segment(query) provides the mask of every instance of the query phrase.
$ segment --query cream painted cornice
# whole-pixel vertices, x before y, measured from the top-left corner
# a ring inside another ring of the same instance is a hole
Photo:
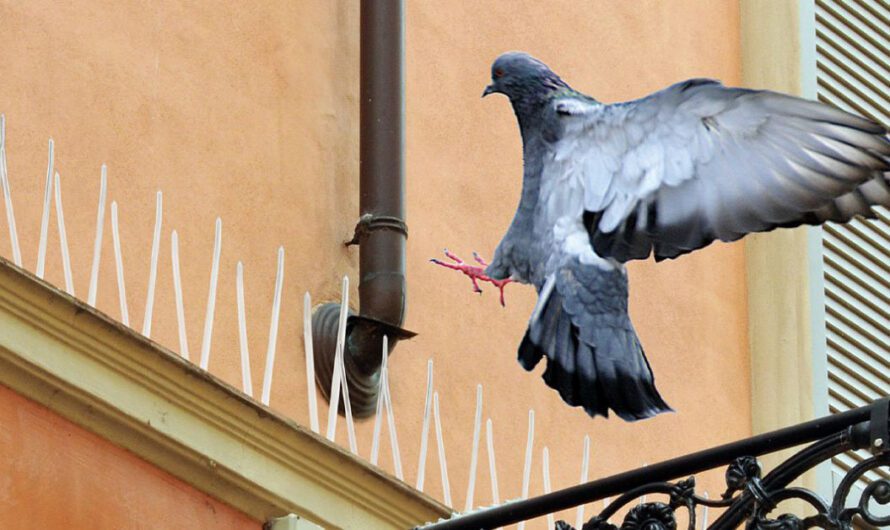
[[[293,512],[328,529],[408,528],[449,515],[447,508],[299,425],[279,415],[159,345],[0,258],[0,383],[132,452],[182,480],[261,521]]]
[[[823,415],[828,411],[817,407],[818,397],[825,391],[817,375],[823,372],[818,353],[824,346],[824,338],[820,331],[824,318],[822,308],[821,234],[818,228],[803,227],[749,236],[745,239],[748,292],[749,335],[752,365],[752,412],[754,433],[763,432]],[[740,4],[743,84],[753,88],[766,88],[807,97],[814,97],[815,71],[814,17],[812,0],[742,0]]]

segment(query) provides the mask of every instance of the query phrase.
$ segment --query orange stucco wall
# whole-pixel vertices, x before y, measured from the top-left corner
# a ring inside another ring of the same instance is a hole
[[[60,417],[43,406],[23,398],[6,387],[0,385],[0,526],[5,530],[21,530],[37,528],[55,528],[75,530],[178,529],[258,530],[262,524],[206,495],[116,446]]]
[[[178,350],[169,248],[171,228],[179,231],[191,358],[199,353],[210,270],[214,218],[223,217],[223,245],[210,371],[241,387],[234,281],[236,261],[244,262],[254,389],[261,385],[278,244],[286,247],[285,288],[271,406],[307,424],[301,321],[302,292],[309,290],[317,302],[335,298],[343,273],[355,278],[358,250],[342,248],[357,217],[358,1],[238,3],[201,7],[165,0],[147,4],[95,1],[87,8],[37,1],[0,5],[0,112],[7,113],[10,175],[26,266],[32,269],[36,258],[47,137],[56,139],[77,294],[84,297],[88,283],[100,163],[108,162],[110,197],[119,202],[131,323],[141,329],[156,189],[166,194],[153,338]],[[469,1],[447,2],[407,1],[407,176],[409,308],[406,326],[421,335],[399,346],[390,364],[403,463],[409,483],[415,481],[427,359],[434,359],[454,504],[462,509],[467,482],[476,383],[485,385],[485,418],[492,417],[502,499],[519,496],[528,408],[538,411],[532,494],[542,492],[541,449],[549,445],[554,489],[577,482],[583,434],[592,436],[592,478],[750,434],[750,401],[743,246],[719,245],[669,264],[640,263],[630,266],[633,317],[666,400],[679,412],[636,424],[591,419],[567,407],[533,374],[523,372],[514,357],[534,300],[531,289],[510,285],[506,310],[499,307],[493,289],[476,297],[465,279],[427,263],[445,246],[466,256],[474,249],[489,256],[511,218],[520,190],[521,151],[514,118],[505,99],[480,99],[492,59],[507,49],[523,49],[540,57],[577,88],[607,102],[638,97],[676,81],[695,76],[716,77],[731,85],[740,81],[739,12],[737,1]],[[106,228],[98,306],[112,315],[119,315],[109,224]],[[48,279],[63,286],[54,218],[50,229]],[[426,482],[429,493],[442,498],[432,432]],[[490,502],[487,462],[483,443],[476,502]],[[372,422],[361,422],[358,435],[361,455],[369,454]],[[383,442],[381,466],[392,470],[388,442]],[[0,249],[8,256],[6,228],[0,229]],[[716,492],[716,474],[704,482]],[[337,440],[346,443],[342,422]]]

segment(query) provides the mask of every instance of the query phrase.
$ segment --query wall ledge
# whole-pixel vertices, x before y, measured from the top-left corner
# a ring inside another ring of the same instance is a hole
[[[344,449],[262,405],[174,353],[0,257],[0,383],[33,400],[256,519],[262,521],[292,513],[327,528],[408,528],[449,515],[451,510],[354,456]]]

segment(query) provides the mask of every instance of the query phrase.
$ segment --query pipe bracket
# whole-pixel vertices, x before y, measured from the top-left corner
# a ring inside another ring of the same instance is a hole
[[[355,227],[353,236],[351,240],[345,242],[345,246],[358,245],[373,231],[378,230],[389,230],[397,232],[401,234],[407,239],[408,235],[408,227],[404,220],[397,217],[377,215],[367,213],[361,216]]]

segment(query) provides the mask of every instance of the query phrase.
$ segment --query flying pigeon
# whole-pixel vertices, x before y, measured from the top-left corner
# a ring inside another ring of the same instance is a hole
[[[717,241],[734,241],[749,233],[829,221],[844,222],[856,216],[875,218],[874,206],[890,207],[890,141],[883,125],[822,104],[774,92],[726,87],[714,80],[692,78],[635,101],[607,105],[574,90],[542,62],[522,52],[508,52],[497,58],[491,68],[492,83],[486,87],[482,97],[499,92],[510,99],[522,135],[524,166],[522,192],[517,211],[490,264],[476,256],[480,266],[471,265],[446,252],[455,263],[432,260],[470,276],[477,291],[479,281],[491,281],[501,290],[510,280],[534,285],[539,297],[518,352],[519,363],[528,371],[546,356],[544,379],[569,405],[582,407],[590,416],[608,416],[609,409],[628,422],[671,410],[654,386],[654,376],[628,315],[628,283],[624,262],[654,256],[657,261],[675,258]]]

